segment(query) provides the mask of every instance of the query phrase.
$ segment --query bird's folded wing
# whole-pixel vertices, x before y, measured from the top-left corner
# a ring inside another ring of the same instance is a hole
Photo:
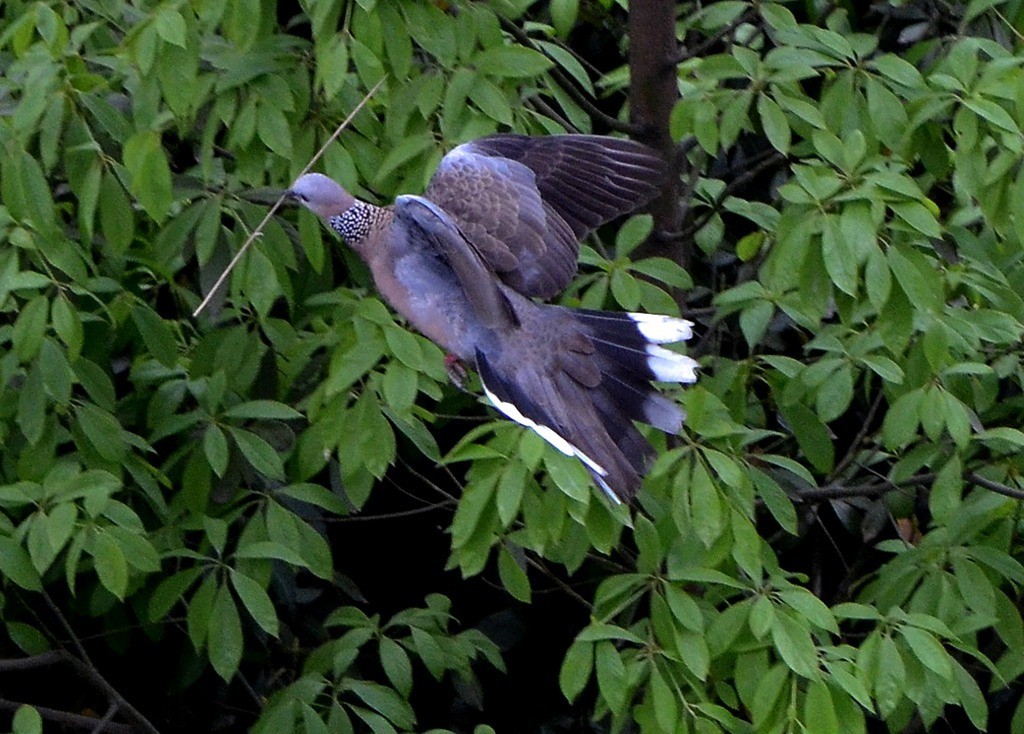
[[[409,228],[409,236],[420,238],[434,248],[437,254],[447,262],[458,280],[476,316],[482,324],[491,328],[515,325],[515,316],[501,289],[494,273],[471,242],[467,240],[456,223],[436,204],[422,197],[406,195],[398,197],[395,202],[394,211],[399,220]]]
[[[576,272],[579,239],[597,226],[639,207],[654,197],[664,176],[664,162],[656,152],[634,141],[601,136],[563,135],[540,137],[499,134],[460,145],[444,157],[424,194],[453,217],[486,261],[504,282],[529,297],[550,298],[565,288]]]

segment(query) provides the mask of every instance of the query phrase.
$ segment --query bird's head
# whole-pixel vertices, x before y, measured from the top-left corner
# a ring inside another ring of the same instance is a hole
[[[355,202],[355,198],[331,178],[319,173],[308,173],[299,177],[288,191],[289,197],[301,204],[324,219],[340,215],[350,208]]]

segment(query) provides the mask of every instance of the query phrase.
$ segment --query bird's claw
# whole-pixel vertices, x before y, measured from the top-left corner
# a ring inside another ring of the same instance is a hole
[[[444,356],[444,365],[449,379],[456,388],[463,392],[468,392],[464,384],[468,378],[468,372],[465,366],[457,356],[449,353]]]

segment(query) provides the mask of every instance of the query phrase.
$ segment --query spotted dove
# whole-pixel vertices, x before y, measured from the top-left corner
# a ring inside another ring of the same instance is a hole
[[[401,195],[392,206],[379,207],[356,199],[330,178],[316,173],[300,176],[288,193],[323,219],[367,263],[381,295],[417,329],[464,363],[475,366],[488,400],[507,417],[532,429],[562,453],[578,457],[613,502],[629,501],[637,491],[654,451],[632,421],[643,421],[671,434],[680,431],[684,412],[651,385],[652,381],[690,383],[696,380],[695,361],[659,345],[689,339],[692,323],[669,316],[574,309],[538,302],[562,292],[576,272],[579,240],[594,228],[653,199],[663,176],[663,160],[653,151],[633,141],[590,135],[529,136],[498,134],[460,145],[443,158],[423,196]]]

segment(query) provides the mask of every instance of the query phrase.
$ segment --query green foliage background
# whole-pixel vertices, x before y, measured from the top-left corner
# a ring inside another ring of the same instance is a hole
[[[554,576],[591,615],[565,653],[559,680],[568,710],[598,730],[701,732],[1024,730],[1021,507],[1024,286],[1024,81],[1020,0],[951,2],[937,15],[928,2],[878,3],[872,13],[844,4],[745,2],[679,3],[680,59],[671,134],[684,152],[681,242],[689,270],[644,245],[652,219],[640,216],[590,242],[566,304],[682,313],[700,322],[701,382],[677,396],[689,413],[682,437],[665,443],[635,508],[611,508],[594,492],[582,467],[448,387],[438,348],[401,326],[370,291],[366,272],[303,211],[274,219],[206,314],[189,315],[274,198],[270,190],[287,184],[373,84],[385,83],[324,157],[321,169],[370,201],[421,190],[441,155],[455,144],[502,128],[534,133],[623,127],[627,85],[625,8],[612,3],[274,0],[6,2],[0,26],[0,471],[0,684],[18,666],[53,665],[52,649],[85,666],[85,681],[146,675],[130,645],[177,653],[175,706],[214,677],[230,683],[233,725],[261,732],[392,731],[492,725],[480,672],[504,666],[497,644],[459,620],[441,593],[392,616],[351,590],[344,577],[362,559],[331,554],[332,521],[368,504],[392,510],[396,483],[447,515],[453,569],[498,580],[512,600],[529,605],[541,572]],[[484,700],[483,709],[457,724],[425,717],[413,692],[428,685],[436,698]],[[139,731],[176,728],[156,700],[135,717],[115,695],[116,713]],[[41,731],[41,716],[26,706],[13,719],[17,732]],[[448,413],[477,417],[471,430]]]

